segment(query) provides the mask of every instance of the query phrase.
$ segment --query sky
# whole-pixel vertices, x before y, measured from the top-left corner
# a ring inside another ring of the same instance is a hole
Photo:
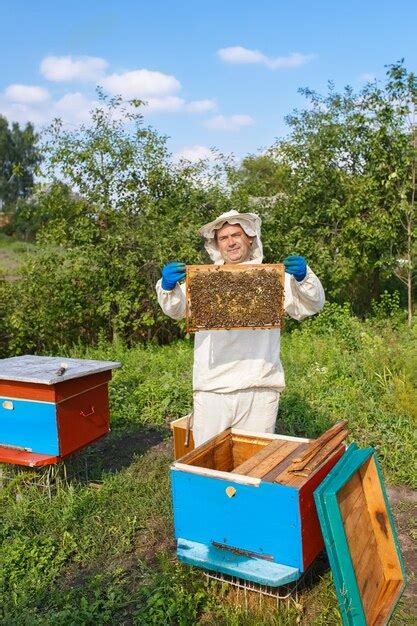
[[[45,0],[0,0],[1,48],[2,68],[0,75],[0,113],[10,121],[31,122],[40,130],[55,117],[61,117],[68,128],[74,128],[87,121],[97,99],[96,86],[100,85],[108,95],[120,94],[126,99],[139,98],[149,103],[143,108],[145,122],[169,137],[168,146],[175,159],[213,158],[213,149],[242,158],[248,154],[259,154],[288,132],[284,116],[307,105],[298,88],[308,87],[324,94],[330,79],[339,90],[348,84],[358,91],[369,80],[384,81],[385,66],[404,57],[407,70],[417,72],[417,46],[416,42],[417,2],[410,0],[339,0],[128,0],[74,0],[70,2]]]

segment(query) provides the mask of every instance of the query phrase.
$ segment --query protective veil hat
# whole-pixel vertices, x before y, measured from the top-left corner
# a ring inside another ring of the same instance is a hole
[[[261,219],[257,214],[251,213],[240,213],[235,210],[222,213],[218,218],[199,229],[199,233],[205,240],[204,246],[210,257],[215,264],[223,264],[224,262],[218,249],[215,237],[215,231],[221,228],[225,223],[232,224],[239,224],[247,235],[254,238],[251,248],[250,262],[255,263],[261,263],[263,259],[263,249],[261,239]]]

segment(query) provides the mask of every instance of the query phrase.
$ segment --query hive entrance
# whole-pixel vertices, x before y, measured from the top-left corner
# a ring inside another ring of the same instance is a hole
[[[283,324],[284,271],[282,264],[263,265],[226,265],[222,266],[204,265],[187,267],[187,332],[202,330],[262,328],[281,328]]]

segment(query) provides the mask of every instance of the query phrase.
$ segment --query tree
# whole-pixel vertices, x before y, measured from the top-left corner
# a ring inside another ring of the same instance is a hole
[[[38,145],[38,136],[32,124],[28,123],[23,129],[17,123],[13,123],[10,128],[6,119],[0,115],[0,203],[5,207],[11,207],[18,199],[27,198],[31,192],[34,184],[34,175],[41,160],[41,156]]]
[[[237,168],[229,170],[229,184],[234,188],[239,189],[240,193],[245,193],[254,200],[263,198],[273,200],[278,194],[286,192],[290,168],[274,158],[274,154],[267,151],[266,153],[256,156],[252,155],[245,157]]]
[[[397,63],[387,66],[387,83],[385,92],[376,89],[371,90],[364,101],[364,105],[377,116],[382,118],[382,123],[388,124],[392,130],[390,138],[391,146],[391,158],[386,168],[385,178],[385,185],[387,192],[394,188],[395,200],[398,204],[402,234],[395,249],[397,256],[396,260],[395,275],[406,285],[407,295],[408,326],[412,325],[413,305],[413,284],[416,274],[416,263],[417,257],[416,240],[417,216],[416,212],[417,174],[417,77],[412,73],[406,70],[403,59]]]
[[[330,83],[328,95],[322,96],[308,89],[301,90],[309,101],[309,108],[295,112],[286,119],[291,129],[289,137],[276,143],[273,150],[275,158],[290,167],[286,195],[278,199],[275,208],[276,224],[282,230],[278,238],[285,252],[299,251],[311,259],[326,284],[329,295],[339,300],[350,299],[359,311],[366,311],[372,299],[380,294],[383,282],[398,268],[398,262],[408,245],[404,236],[404,225],[410,241],[415,240],[410,230],[410,201],[414,208],[412,164],[412,135],[405,122],[409,109],[412,80],[401,64],[388,68],[386,85],[380,88],[376,82],[369,84],[357,94],[349,87],[339,94]],[[400,97],[408,102],[407,106],[399,106]]]
[[[204,257],[197,231],[200,225],[215,215],[221,192],[204,177],[204,164],[173,164],[166,147],[166,139],[154,130],[143,126],[140,103],[126,104],[119,98],[102,97],[99,106],[93,111],[89,123],[75,130],[67,131],[59,121],[55,121],[45,136],[43,174],[51,182],[46,186],[36,188],[29,219],[37,219],[37,239],[41,252],[33,256],[23,270],[22,278],[13,288],[9,300],[7,328],[9,349],[16,353],[26,350],[55,350],[60,345],[70,345],[78,340],[94,343],[100,335],[114,341],[119,339],[129,344],[147,340],[165,341],[179,335],[182,330],[162,313],[156,299],[155,285],[160,275],[160,267],[169,260],[182,259],[189,263],[201,262]]]

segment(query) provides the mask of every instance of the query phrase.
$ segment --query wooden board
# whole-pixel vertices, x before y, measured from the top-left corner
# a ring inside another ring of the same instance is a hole
[[[41,467],[52,464],[56,464],[60,461],[60,457],[36,453],[4,446],[0,446],[0,463],[4,463],[32,467]]]
[[[270,440],[266,439],[239,436],[232,433],[233,457],[233,464],[235,468],[242,464],[270,443]]]
[[[335,441],[341,432],[346,433],[345,426],[347,425],[347,421],[340,421],[329,429],[318,438],[311,441],[308,447],[304,450],[302,455],[294,459],[292,470],[301,470],[308,466],[322,450],[324,451],[330,449],[332,446],[330,442]],[[340,443],[343,440],[344,436],[340,439]]]
[[[209,440],[200,446],[199,446],[181,458],[181,463],[192,465],[199,465],[200,462],[205,463],[209,463],[208,459],[213,458],[212,464],[214,460],[213,452],[216,446],[223,442],[224,440],[229,439],[231,444],[231,429],[227,429]],[[209,467],[206,464],[201,467]]]
[[[0,396],[15,399],[25,399],[44,402],[50,402],[59,403],[66,399],[82,393],[85,391],[99,386],[111,379],[111,371],[106,371],[97,374],[93,374],[75,379],[71,379],[51,385],[29,382],[0,380]]]
[[[190,427],[188,438],[188,446],[186,440],[187,420],[191,418],[191,414],[177,419],[171,422],[170,425],[173,435],[174,459],[176,460],[182,457],[186,454],[194,450],[195,446],[192,430]]]
[[[229,264],[227,265],[189,265],[186,269],[186,324],[187,332],[195,332],[203,330],[226,330],[232,329],[242,330],[264,328],[282,328],[284,312],[283,308],[284,290],[284,264]],[[226,288],[219,287],[215,294],[209,290],[203,292],[206,307],[210,309],[210,314],[200,316],[204,322],[196,323],[193,317],[193,306],[196,311],[197,303],[193,303],[191,282],[193,277],[199,273],[211,274],[211,279],[224,280],[223,272],[233,273],[241,272],[243,277],[247,275],[247,284],[242,292],[234,292],[231,298]],[[275,272],[278,288],[276,303],[269,302],[270,306],[264,309],[262,315],[264,319],[262,323],[250,322],[250,318],[244,323],[230,320],[237,320],[248,315],[248,309],[253,309],[253,320],[257,319],[257,315],[260,305],[259,292],[263,286],[255,285],[252,276],[257,276],[257,280],[261,278],[260,272]],[[220,321],[210,322],[213,316]],[[224,301],[220,295],[225,294]],[[244,316],[240,312],[244,311]]]
[[[301,533],[302,531],[302,543],[303,563],[304,571],[311,565],[315,558],[324,549],[324,543],[316,508],[313,495],[315,490],[339,460],[345,451],[344,446],[333,455],[307,478],[303,478],[301,483],[297,485],[299,492],[299,501],[300,515],[302,522]]]
[[[287,442],[284,440],[275,440],[270,443],[261,450],[252,456],[240,465],[234,468],[233,472],[239,474],[245,474],[249,475],[251,471],[255,468],[266,459],[267,459],[273,454],[281,449]]]
[[[344,625],[356,626],[360,624],[371,626],[382,626],[387,624],[394,608],[405,586],[406,576],[397,538],[377,459],[372,449],[358,450],[356,445],[352,445],[315,492],[315,499],[333,573]]]
[[[304,450],[305,450],[309,443],[299,443],[296,445],[288,448],[288,454],[282,457],[276,465],[267,473],[263,477],[264,480],[274,482],[281,482],[278,478],[291,464],[294,457]]]
[[[311,472],[306,475],[295,473],[290,471],[290,466],[287,468],[277,476],[275,481],[290,486],[300,488],[312,478],[323,466],[327,465],[328,461],[336,456],[340,458],[347,447],[343,443],[333,450],[324,458],[321,461],[317,466],[313,468]]]

